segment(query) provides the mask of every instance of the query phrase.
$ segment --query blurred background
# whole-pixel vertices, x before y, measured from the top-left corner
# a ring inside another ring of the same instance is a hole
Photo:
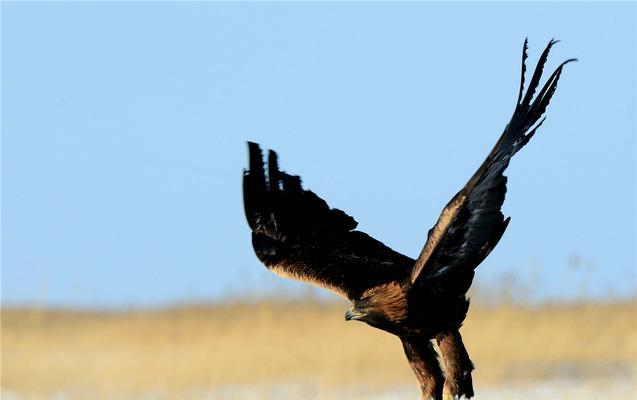
[[[231,399],[418,398],[416,382],[396,338],[358,323],[343,323],[344,301],[324,291],[273,276],[255,258],[242,208],[241,174],[246,165],[246,139],[279,151],[281,169],[302,176],[305,186],[358,220],[361,229],[398,251],[415,257],[445,203],[460,189],[486,156],[511,116],[517,96],[523,40],[529,37],[529,70],[551,37],[563,40],[552,50],[546,73],[571,56],[581,60],[566,67],[542,128],[511,164],[504,213],[513,219],[502,241],[477,271],[469,316],[462,331],[475,366],[476,398],[606,398],[637,395],[636,175],[637,7],[635,3],[156,3],[1,3],[2,212],[1,217],[2,399],[154,398]]]

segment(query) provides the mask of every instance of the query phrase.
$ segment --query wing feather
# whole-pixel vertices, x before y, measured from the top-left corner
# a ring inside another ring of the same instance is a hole
[[[306,282],[329,289],[349,299],[357,299],[366,289],[397,279],[408,279],[414,260],[394,251],[365,233],[354,230],[358,223],[343,211],[329,207],[325,201],[311,191],[302,189],[301,178],[279,171],[277,153],[269,150],[267,176],[263,164],[263,155],[258,144],[248,142],[250,166],[245,172],[243,183],[245,213],[252,232],[253,247],[258,258],[272,271],[282,276]]]
[[[505,199],[507,178],[502,174],[509,164],[511,157],[525,145],[543,122],[542,117],[556,89],[563,66],[576,59],[570,59],[560,64],[534,98],[550,49],[557,41],[551,40],[541,55],[528,87],[527,92],[523,95],[528,43],[526,39],[523,48],[521,81],[517,104],[511,120],[487,158],[461,191],[456,194],[443,210],[436,224],[430,231],[427,241],[414,265],[411,275],[411,282],[415,283],[420,277],[435,277],[459,269],[472,278],[474,269],[489,253],[498,242],[509,222],[509,218],[505,219],[500,209]],[[467,286],[463,283],[462,290],[467,290]]]

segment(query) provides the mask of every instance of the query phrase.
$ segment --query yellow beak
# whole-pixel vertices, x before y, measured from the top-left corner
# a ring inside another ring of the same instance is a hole
[[[353,320],[358,320],[365,316],[366,314],[362,312],[361,312],[352,306],[346,311],[345,318],[346,321]]]

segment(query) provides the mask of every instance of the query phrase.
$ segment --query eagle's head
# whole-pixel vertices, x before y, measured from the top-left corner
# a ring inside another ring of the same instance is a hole
[[[407,314],[407,304],[404,292],[398,284],[394,283],[390,283],[374,287],[365,291],[359,299],[354,300],[352,305],[347,311],[345,315],[345,320],[357,320],[365,322],[370,325],[378,327],[383,325],[397,323],[403,320]]]

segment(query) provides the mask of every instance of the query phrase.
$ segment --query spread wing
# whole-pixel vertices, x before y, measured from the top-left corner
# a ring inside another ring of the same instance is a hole
[[[250,166],[244,173],[243,182],[244,208],[248,223],[252,231],[252,243],[257,257],[272,271],[280,275],[324,287],[352,300],[357,299],[367,289],[392,280],[408,278],[414,260],[394,251],[368,235],[356,230],[357,222],[341,210],[330,208],[327,203],[311,191],[302,189],[300,177],[286,174],[278,169],[276,152],[269,150],[267,180],[259,144],[248,142]]]
[[[443,210],[436,224],[429,232],[428,238],[413,268],[411,275],[411,282],[430,277],[451,278],[445,281],[458,285],[458,291],[464,294],[471,283],[474,268],[484,259],[498,242],[507,226],[510,218],[504,219],[501,208],[505,198],[507,178],[503,174],[512,156],[526,144],[543,122],[543,115],[555,90],[564,65],[575,60],[570,59],[562,63],[550,76],[545,84],[534,98],[550,48],[557,42],[552,40],[541,55],[530,82],[528,90],[524,93],[525,62],[527,57],[527,41],[525,40],[522,59],[522,75],[517,104],[511,119],[497,143],[483,163],[460,192],[455,195]]]

